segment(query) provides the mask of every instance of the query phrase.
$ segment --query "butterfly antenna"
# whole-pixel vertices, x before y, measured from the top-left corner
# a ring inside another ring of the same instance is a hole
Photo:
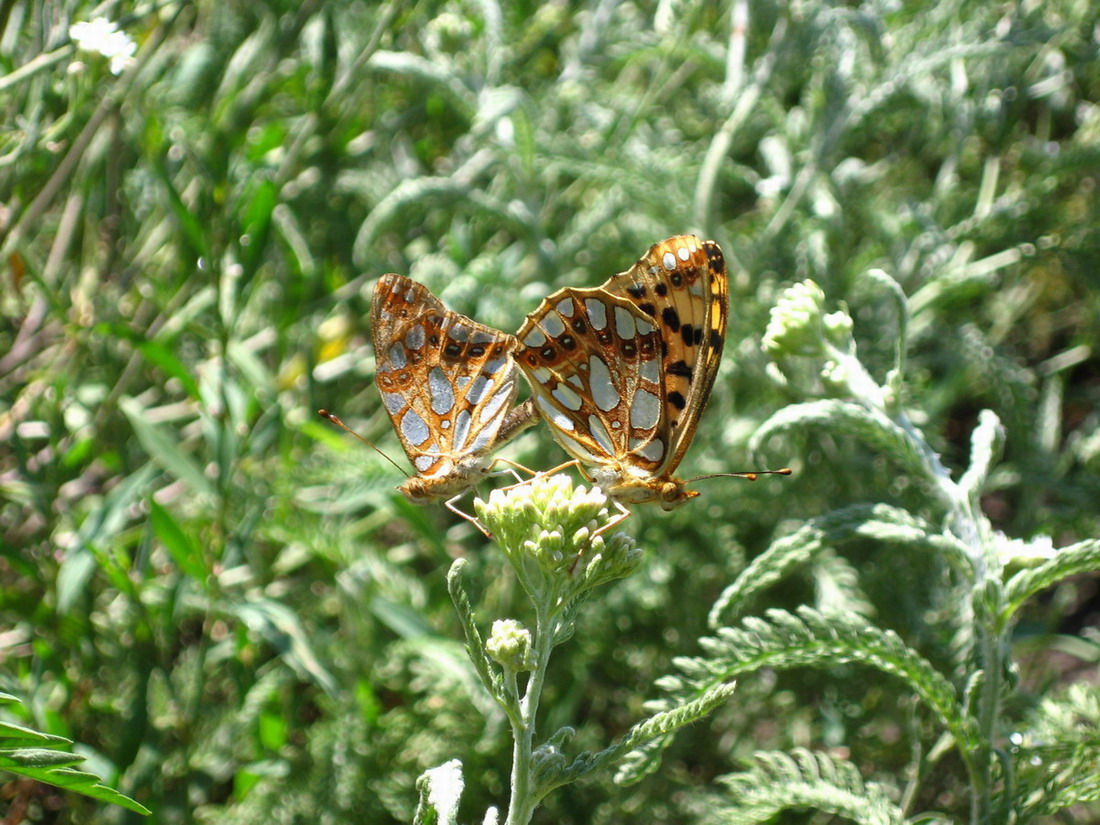
[[[734,477],[743,478],[750,481],[756,481],[758,476],[767,474],[788,476],[792,474],[791,468],[781,468],[774,470],[760,470],[710,474],[698,476],[687,480],[687,483],[708,479],[726,477]]]
[[[319,409],[318,414],[329,421],[347,432],[375,451],[399,470],[404,475],[408,476],[408,472],[404,469],[374,444],[367,440],[351,429],[336,415],[324,409]]]

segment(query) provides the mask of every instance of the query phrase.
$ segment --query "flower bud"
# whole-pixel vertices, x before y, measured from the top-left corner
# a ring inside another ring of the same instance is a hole
[[[494,620],[485,648],[488,655],[496,662],[506,669],[514,672],[527,671],[533,669],[532,654],[532,641],[530,632],[518,621],[511,619]]]
[[[824,293],[814,281],[807,280],[791,286],[784,291],[773,308],[761,345],[764,350],[774,356],[814,355],[822,350],[824,343]]]

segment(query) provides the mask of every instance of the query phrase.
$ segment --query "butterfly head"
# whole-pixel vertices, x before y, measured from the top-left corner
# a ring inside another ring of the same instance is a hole
[[[653,502],[659,503],[663,510],[670,511],[677,508],[689,500],[699,495],[698,491],[687,489],[685,480],[672,477],[657,477],[631,472],[627,469],[591,468],[590,472],[593,480],[609,496],[620,503],[626,505]]]
[[[480,456],[467,456],[455,461],[437,456],[430,456],[437,464],[433,469],[432,476],[419,474],[409,478],[396,488],[413,504],[424,504],[452,498],[464,492],[488,474],[488,459]]]
[[[412,503],[420,505],[429,503],[439,498],[438,485],[433,485],[431,479],[427,479],[417,476],[408,479],[396,488]]]

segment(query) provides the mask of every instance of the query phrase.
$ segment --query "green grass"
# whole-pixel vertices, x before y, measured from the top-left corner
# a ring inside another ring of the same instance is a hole
[[[465,765],[464,822],[507,800],[507,727],[470,672],[444,573],[463,554],[481,588],[482,622],[517,611],[516,585],[476,531],[439,507],[416,508],[396,496],[397,471],[314,416],[326,406],[404,463],[375,387],[366,318],[373,279],[392,270],[426,283],[449,307],[510,332],[555,287],[599,284],[664,236],[690,231],[719,241],[731,263],[731,328],[719,380],[683,469],[686,475],[791,464],[793,479],[705,481],[700,498],[672,514],[642,511],[628,525],[648,555],[641,571],[590,601],[546,685],[545,730],[577,725],[576,749],[599,749],[639,720],[676,655],[698,656],[710,605],[770,543],[849,505],[882,502],[938,525],[941,514],[926,483],[883,449],[820,426],[789,429],[748,450],[758,426],[785,406],[830,395],[816,370],[778,369],[759,344],[781,289],[810,277],[823,287],[829,311],[848,307],[860,360],[880,383],[894,363],[899,304],[867,271],[881,267],[909,297],[904,406],[958,480],[982,409],[995,411],[1008,435],[980,496],[992,527],[1015,539],[1049,534],[1058,548],[1100,535],[1100,416],[1096,330],[1100,328],[1100,64],[1095,3],[1081,0],[1005,5],[966,0],[935,4],[449,3],[119,3],[110,14],[139,44],[134,65],[116,78],[102,56],[73,51],[67,27],[95,15],[91,4],[0,4],[0,689],[22,699],[20,724],[81,743],[86,769],[155,812],[155,822],[411,822],[418,774],[457,755]],[[966,779],[956,755],[927,760],[939,733],[903,683],[842,665],[747,674],[719,714],[682,732],[639,785],[590,781],[552,793],[536,822],[704,822],[720,777],[747,768],[771,776],[751,753],[806,747],[853,759],[869,780],[912,791],[910,811],[936,810],[967,821]],[[839,591],[964,689],[957,645],[958,584],[943,557],[859,533],[753,597],[751,613],[816,605]],[[1064,706],[1093,721],[1088,689],[1057,704],[1098,658],[1093,579],[1081,577],[1027,602],[1015,634],[1001,745],[1016,723],[1047,732],[1072,730]],[[139,821],[123,809],[49,791],[30,799],[39,822]],[[542,428],[505,452],[535,469],[555,466],[563,457]]]

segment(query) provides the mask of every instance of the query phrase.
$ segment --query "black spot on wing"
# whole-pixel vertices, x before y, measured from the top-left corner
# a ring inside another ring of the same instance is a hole
[[[674,406],[679,410],[683,410],[686,405],[686,399],[679,391],[673,391],[668,393],[667,398],[668,402]]]
[[[678,313],[675,308],[670,306],[662,309],[662,321],[674,332],[679,332],[681,325]]]
[[[682,359],[669,365],[667,369],[668,374],[687,378],[690,382],[692,375],[692,369]]]

